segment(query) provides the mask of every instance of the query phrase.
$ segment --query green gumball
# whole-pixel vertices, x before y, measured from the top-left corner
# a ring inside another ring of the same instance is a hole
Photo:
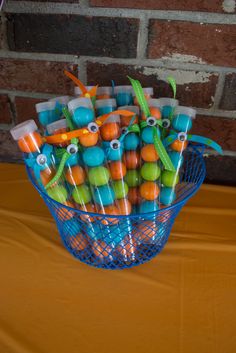
[[[179,179],[179,175],[174,172],[168,171],[166,170],[162,172],[161,179],[162,184],[167,187],[175,187],[177,183],[178,185]]]
[[[127,170],[127,172],[124,178],[125,181],[129,187],[135,187],[139,185],[140,185],[141,181],[140,175],[138,171],[134,169],[130,169],[132,170]]]
[[[107,184],[109,180],[110,176],[110,173],[108,169],[102,166],[98,166],[98,167],[91,168],[88,173],[88,178],[91,185],[96,186],[102,186]]]
[[[88,186],[84,185],[80,185],[73,189],[72,196],[75,202],[80,205],[83,205],[91,201],[91,194],[89,189]]]
[[[68,195],[67,191],[64,186],[61,186],[57,185],[47,190],[48,195],[54,200],[60,203],[65,203],[67,199]]]
[[[113,191],[114,189],[116,199],[121,199],[126,197],[128,193],[128,185],[124,182],[121,180],[113,182]]]
[[[150,162],[148,163],[144,163],[141,169],[141,175],[144,180],[150,181],[154,181],[158,179],[160,175],[160,170],[159,166],[155,163]]]

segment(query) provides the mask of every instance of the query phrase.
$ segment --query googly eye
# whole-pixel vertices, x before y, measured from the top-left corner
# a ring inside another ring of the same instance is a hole
[[[95,133],[98,132],[99,128],[97,124],[93,122],[89,123],[87,127],[88,129],[91,133]]]
[[[186,141],[187,139],[187,134],[183,132],[180,132],[178,135],[178,140],[182,142]]]
[[[147,125],[150,126],[155,126],[156,124],[157,123],[155,118],[153,117],[148,117],[147,120]]]
[[[68,144],[67,151],[68,153],[72,155],[76,154],[78,151],[78,147],[74,144],[70,144],[69,146]]]
[[[110,142],[110,147],[114,150],[116,150],[120,148],[120,144],[121,145],[119,140],[115,139]]]
[[[41,166],[45,165],[47,163],[47,159],[46,155],[42,154],[39,154],[36,159],[37,164]]]
[[[121,133],[124,134],[127,132],[127,127],[122,127],[121,129]]]
[[[170,125],[170,120],[168,119],[163,119],[162,122],[162,127],[164,128],[168,128]]]

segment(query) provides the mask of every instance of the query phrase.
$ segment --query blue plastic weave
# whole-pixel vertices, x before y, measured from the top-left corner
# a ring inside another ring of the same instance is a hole
[[[37,190],[43,198],[56,222],[60,235],[64,245],[71,254],[82,262],[96,267],[108,269],[122,269],[132,267],[147,262],[159,253],[162,249],[167,241],[175,219],[187,200],[193,196],[202,184],[205,177],[205,165],[203,157],[203,148],[190,146],[185,152],[183,171],[180,177],[180,182],[177,187],[177,198],[174,204],[170,206],[151,213],[139,214],[127,216],[109,216],[105,215],[88,213],[65,206],[53,200],[39,189],[34,180],[29,169],[27,171],[29,178]]]

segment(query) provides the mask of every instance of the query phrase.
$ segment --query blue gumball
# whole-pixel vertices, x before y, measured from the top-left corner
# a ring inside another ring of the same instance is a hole
[[[139,212],[141,213],[145,213],[154,212],[158,210],[159,208],[157,203],[154,199],[154,201],[143,201],[140,206],[139,208]],[[155,219],[155,214],[151,214],[150,216],[145,216],[145,220],[146,219],[150,220]]]
[[[150,144],[154,142],[153,137],[153,128],[155,127],[147,126],[144,128],[143,129],[141,133],[141,138],[144,143]],[[160,138],[160,133],[159,129],[157,129],[157,133]]]
[[[172,107],[167,105],[168,106],[164,106],[162,109],[162,116],[163,120],[165,118],[169,118],[172,112],[173,107],[172,109]]]
[[[117,105],[120,106],[132,105],[133,103],[133,98],[131,93],[129,92],[121,92],[117,93],[116,97]]]
[[[182,166],[184,158],[183,159],[183,155],[178,152],[174,151],[170,151],[172,152],[169,152],[169,156],[175,169],[179,169]]]
[[[70,236],[74,236],[81,232],[80,224],[79,224],[78,220],[72,218],[68,220],[63,223],[63,232],[68,235]]]
[[[71,167],[77,165],[83,165],[83,162],[79,154],[77,153],[72,155],[67,159],[67,160],[65,164],[66,167]]]
[[[38,113],[38,117],[39,121],[42,126],[45,126],[59,119],[57,115],[54,110],[46,110]]]
[[[99,147],[95,146],[94,146],[86,149],[83,154],[83,160],[86,165],[90,167],[95,167],[100,165],[103,164],[105,156],[103,149]]]
[[[137,134],[133,133],[129,133],[125,136],[124,141],[124,149],[127,150],[136,150],[138,148],[139,144],[139,138]]]
[[[180,114],[176,116],[175,116],[172,121],[172,126],[176,131],[183,132],[188,132],[192,127],[192,121],[191,117],[185,114]]]
[[[160,193],[160,202],[164,205],[166,206],[171,205],[174,201],[176,197],[176,195],[173,188],[167,187],[162,187]]]
[[[118,244],[120,244],[126,234],[119,226],[115,225],[110,225],[108,226],[104,226],[103,229],[104,237],[103,239],[107,245],[111,245],[114,249]]]
[[[102,185],[104,186],[97,187],[94,191],[94,198],[95,202],[101,206],[106,206],[110,205],[114,202],[115,198],[115,194],[112,188],[107,185]]]
[[[72,118],[77,127],[81,128],[88,125],[88,124],[94,120],[94,112],[92,109],[85,107],[78,107],[78,108],[74,110]]]
[[[90,237],[92,240],[96,240],[95,241],[100,239],[103,238],[103,232],[102,227],[100,228],[101,227],[97,224],[92,223],[88,223],[86,226],[86,235]]]

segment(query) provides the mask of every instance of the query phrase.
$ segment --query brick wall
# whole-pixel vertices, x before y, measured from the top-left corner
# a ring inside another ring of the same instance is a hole
[[[126,76],[128,74],[141,80],[144,85],[153,85],[158,96],[170,96],[171,92],[164,80],[170,74],[177,79],[177,95],[183,105],[189,105],[197,108],[198,114],[193,131],[213,138],[221,144],[224,150],[224,156],[220,157],[212,154],[206,159],[208,171],[207,182],[230,184],[236,184],[236,5],[234,0],[93,0],[53,0],[49,1],[6,1],[0,19],[0,161],[21,161],[21,156],[9,135],[9,129],[15,124],[36,116],[34,108],[35,103],[47,98],[65,93],[72,94],[73,86],[63,75],[63,69],[68,69],[80,77],[84,83],[110,84],[110,80],[114,79],[117,84],[128,83]]]

